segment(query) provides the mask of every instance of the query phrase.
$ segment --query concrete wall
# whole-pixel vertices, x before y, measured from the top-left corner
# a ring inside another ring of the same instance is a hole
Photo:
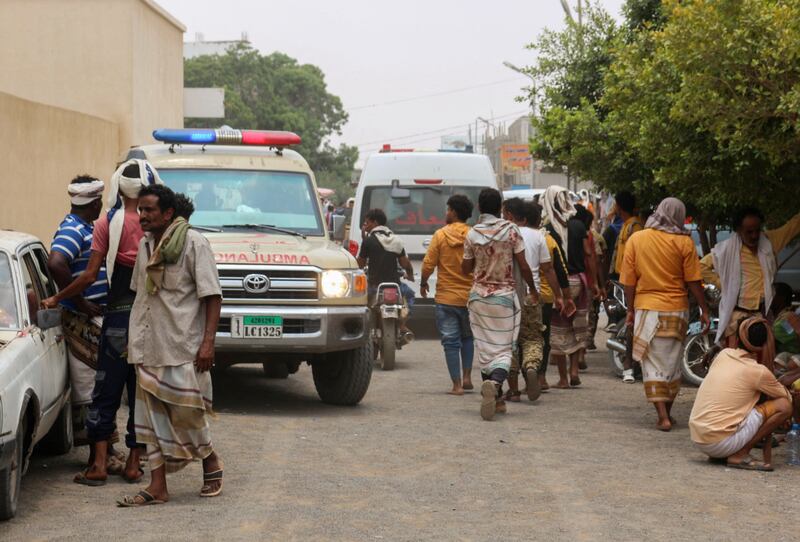
[[[116,124],[110,121],[76,112],[28,101],[0,92],[0,207],[0,228],[24,231],[39,236],[48,246],[57,225],[70,208],[66,188],[71,179],[77,174],[86,173],[97,176],[106,181],[114,170],[117,153],[118,129]]]
[[[118,148],[120,156],[131,145],[151,142],[150,132],[159,125],[182,126],[182,47],[184,27],[151,0],[1,0],[0,9],[0,91],[37,102],[112,120],[120,125]]]

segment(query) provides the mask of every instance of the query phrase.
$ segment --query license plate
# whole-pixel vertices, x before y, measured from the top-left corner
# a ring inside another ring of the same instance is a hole
[[[258,316],[252,315],[239,315],[232,317],[231,326],[231,336],[234,338],[281,338],[283,330],[283,318],[280,316],[262,315]]]

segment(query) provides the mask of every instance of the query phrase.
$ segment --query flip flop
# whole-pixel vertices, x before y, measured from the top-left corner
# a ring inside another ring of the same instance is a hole
[[[106,484],[106,480],[96,480],[90,479],[86,477],[88,470],[84,470],[75,475],[72,482],[82,485],[93,487],[97,487],[102,486]]]
[[[221,494],[223,486],[223,469],[221,468],[215,471],[203,474],[204,485],[200,492],[200,496],[208,498],[217,496]],[[220,483],[217,489],[212,492],[207,484],[214,481],[219,481]]]
[[[775,469],[770,465],[766,464],[748,455],[739,463],[733,463],[727,462],[726,465],[729,468],[745,470],[767,472],[771,472]]]
[[[157,499],[145,490],[141,490],[135,495],[130,495],[123,497],[123,499],[117,501],[118,507],[138,507],[151,505],[164,504],[167,502],[159,499]],[[137,497],[142,498],[141,502],[136,501]]]
[[[123,472],[121,476],[127,483],[132,484],[138,483],[143,479],[144,475],[145,474],[143,469],[139,468],[138,470],[140,475],[135,478],[129,478],[125,476],[124,471]]]

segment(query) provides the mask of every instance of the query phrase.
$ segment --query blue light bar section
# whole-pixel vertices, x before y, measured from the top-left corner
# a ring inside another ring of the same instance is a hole
[[[212,129],[158,129],[153,131],[153,139],[167,143],[214,143],[216,140],[216,131]]]

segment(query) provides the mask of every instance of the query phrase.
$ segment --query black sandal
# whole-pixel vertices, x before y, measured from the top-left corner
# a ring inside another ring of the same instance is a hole
[[[157,499],[151,494],[145,490],[141,490],[135,495],[130,495],[123,497],[123,499],[117,501],[118,507],[138,507],[151,505],[164,504],[167,502],[165,501]],[[141,501],[137,502],[137,497],[141,499]]]
[[[221,468],[215,471],[207,473],[204,472],[203,477],[204,485],[200,493],[200,497],[216,497],[222,492],[223,484],[223,469]],[[219,480],[219,485],[216,490],[212,491],[209,482],[214,482]]]

